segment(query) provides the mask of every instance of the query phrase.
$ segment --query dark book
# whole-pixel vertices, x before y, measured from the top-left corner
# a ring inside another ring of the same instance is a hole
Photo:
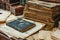
[[[34,27],[35,27],[35,24],[22,19],[18,18],[18,19],[7,23],[5,24],[21,32],[25,32]]]

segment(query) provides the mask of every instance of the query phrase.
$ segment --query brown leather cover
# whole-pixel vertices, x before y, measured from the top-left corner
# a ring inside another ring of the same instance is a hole
[[[14,15],[19,16],[17,15],[22,15],[23,13],[24,7],[21,5],[16,5],[9,7],[12,9],[10,9]],[[15,12],[14,13],[14,11],[15,11]]]

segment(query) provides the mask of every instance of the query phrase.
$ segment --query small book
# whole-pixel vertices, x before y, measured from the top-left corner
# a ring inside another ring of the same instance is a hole
[[[15,20],[10,22],[7,22],[6,25],[8,25],[8,26],[13,28],[21,32],[25,32],[34,27],[35,27],[35,24],[28,21],[24,20],[20,18],[19,18]]]

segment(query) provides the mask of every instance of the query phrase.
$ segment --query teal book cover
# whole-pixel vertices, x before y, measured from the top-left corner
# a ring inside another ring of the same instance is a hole
[[[11,27],[19,31],[23,32],[27,31],[32,28],[35,27],[35,24],[22,19],[18,18],[19,19],[6,23],[6,26],[7,24],[10,28]]]

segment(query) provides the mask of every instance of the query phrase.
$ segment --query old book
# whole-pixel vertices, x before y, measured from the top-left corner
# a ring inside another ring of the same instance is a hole
[[[59,11],[50,11],[44,10],[40,10],[33,8],[29,8],[25,11],[36,13],[40,15],[44,15],[48,16],[49,14],[49,17],[54,17],[55,15],[59,14]]]
[[[19,31],[24,32],[25,32],[34,27],[35,27],[35,24],[24,20],[19,18],[19,19],[9,22],[7,22],[7,25]]]
[[[0,9],[0,23],[2,23],[6,22],[6,20],[9,16],[11,13],[11,12]]]
[[[22,15],[23,14],[24,6],[23,6],[18,3],[17,4],[13,4],[10,6],[10,10],[14,15],[19,16],[17,15]]]
[[[48,14],[47,16],[45,15],[41,15],[31,12],[27,11],[23,12],[25,13],[24,16],[28,18],[28,17],[31,18],[41,20],[48,22],[54,22],[59,20],[60,19],[59,16],[60,14],[57,15],[53,17],[48,17]],[[41,18],[38,18],[39,17]]]
[[[39,22],[47,24],[45,29],[47,29],[48,30],[53,28],[54,27],[58,27],[58,21],[53,21],[52,18],[51,18],[44,16],[31,13],[25,13],[24,16],[25,14],[24,18],[31,20],[38,22]],[[54,22],[51,22],[52,21]]]
[[[36,2],[30,1],[28,1],[27,6],[26,4],[27,8],[26,10],[31,9],[37,11],[44,12],[44,14],[50,14],[51,16],[59,13],[56,12],[59,12],[60,7],[59,9],[60,5],[60,4],[52,3],[40,1],[34,1]]]
[[[55,9],[54,8],[56,7],[57,8],[60,4],[56,3],[53,3],[41,1],[28,1],[27,6],[28,4],[28,7],[33,7],[31,8],[35,7],[34,8],[42,7],[43,10],[43,8],[49,10]],[[30,5],[31,5],[32,6],[30,6]],[[51,9],[51,8],[52,8],[53,9]]]
[[[25,8],[24,13],[26,16],[35,18],[35,19],[42,20],[42,19],[48,22],[54,22],[60,19],[59,17],[60,13],[59,10],[60,8],[59,7],[60,5],[55,3],[51,3],[40,1],[35,2],[31,1],[28,1],[28,2]],[[53,4],[53,5],[52,6],[52,4]],[[31,6],[31,7],[30,8],[30,6]],[[33,17],[33,16],[34,16],[35,17]],[[39,17],[41,18],[38,18]]]
[[[52,28],[57,27],[58,27],[58,23],[57,22],[55,23],[56,22],[52,23],[46,22],[42,20],[35,19],[31,18],[26,18],[26,19],[38,22],[43,23],[47,24],[46,25],[44,29],[47,30],[52,30]]]

